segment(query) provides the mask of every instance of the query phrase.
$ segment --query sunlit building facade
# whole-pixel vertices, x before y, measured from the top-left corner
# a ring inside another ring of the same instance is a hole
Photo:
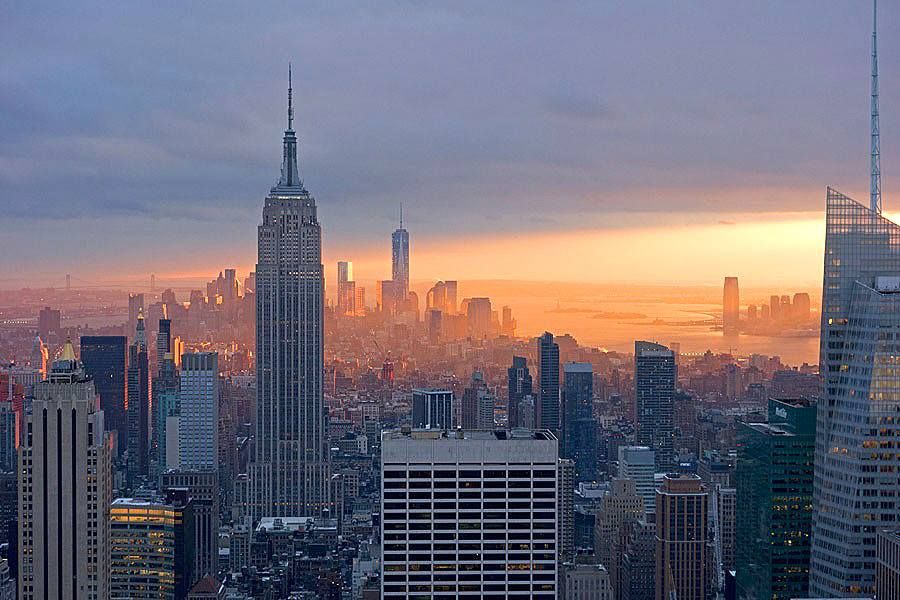
[[[255,461],[251,468],[254,491],[254,516],[302,516],[318,514],[326,507],[329,481],[327,436],[325,431],[326,411],[323,394],[324,350],[323,344],[324,298],[323,267],[321,257],[321,228],[318,221],[315,199],[304,186],[297,167],[297,141],[293,126],[293,114],[289,89],[288,127],[283,137],[283,159],[280,179],[265,199],[261,224],[258,229],[258,262],[256,266],[257,426]]]
[[[900,227],[863,205],[829,188],[827,194],[826,231],[820,358],[820,369],[824,376],[824,399],[818,403],[815,456],[814,502],[809,595],[820,597],[841,597],[871,595],[875,593],[876,543],[878,529],[896,526],[900,488],[898,441],[900,437],[900,258]]]
[[[732,335],[738,333],[739,329],[740,302],[739,299],[739,286],[737,277],[726,277],[724,282],[723,297],[723,330],[726,335]]]

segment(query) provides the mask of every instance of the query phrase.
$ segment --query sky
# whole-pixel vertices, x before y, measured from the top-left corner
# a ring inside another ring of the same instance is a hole
[[[504,279],[709,285],[735,274],[746,284],[821,285],[825,186],[830,185],[866,203],[867,194],[871,3],[864,0],[692,0],[591,2],[449,2],[117,3],[0,3],[0,287],[61,283],[68,272],[77,286],[127,278],[208,276],[228,266],[252,270],[263,198],[278,176],[286,108],[287,64],[292,61],[301,175],[318,202],[327,274],[338,259],[354,260],[357,280],[390,278],[390,238],[401,202],[411,239],[413,280]],[[897,171],[900,131],[900,3],[879,6],[884,212],[900,211]]]

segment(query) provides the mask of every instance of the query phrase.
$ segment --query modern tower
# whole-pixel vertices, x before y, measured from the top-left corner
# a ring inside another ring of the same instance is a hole
[[[596,422],[593,416],[593,372],[591,363],[566,362],[564,366],[564,389],[562,397],[563,411],[562,435],[563,457],[574,461],[577,482],[587,482],[597,480],[597,459]]]
[[[81,360],[86,374],[92,378],[97,392],[100,397],[100,407],[104,413],[104,422],[107,430],[115,433],[117,450],[122,453],[127,446],[127,437],[128,429],[126,411],[127,385],[127,368],[128,346],[126,336],[81,336],[80,341]]]
[[[900,392],[895,384],[900,378],[896,341],[900,333],[900,227],[871,209],[829,188],[827,194],[823,292],[820,351],[820,371],[824,377],[824,396],[817,406],[814,495],[809,596],[873,595],[877,529],[895,526],[900,486],[896,471],[900,453],[895,444],[900,434]]]
[[[702,600],[706,599],[707,579],[707,545],[708,492],[697,475],[666,475],[657,494],[656,547],[656,599]]]
[[[724,282],[723,299],[723,332],[727,335],[737,334],[739,330],[739,317],[740,311],[738,277],[726,277]]]
[[[635,341],[635,415],[637,423],[637,444],[650,447],[655,453],[657,471],[666,471],[674,465],[674,397],[676,378],[675,352],[666,347],[652,342]]]
[[[508,419],[508,424],[510,428],[520,427],[519,416],[519,403],[527,396],[532,395],[532,378],[529,372],[526,357],[514,356],[512,365],[508,370],[508,399],[507,403]]]
[[[147,344],[143,312],[139,310],[134,341],[129,347],[127,379],[127,423],[128,473],[130,478],[149,475],[149,466],[152,432],[151,379]]]
[[[788,400],[769,399],[768,423],[739,422],[737,434],[739,453],[736,469],[737,495],[742,505],[736,516],[736,564],[738,597],[750,600],[768,600],[774,597],[799,598],[808,596],[810,550],[809,537],[812,520],[813,471],[816,419],[816,403],[802,399]]]
[[[19,543],[18,548],[19,598],[26,600],[49,598],[84,598],[102,600],[108,597],[108,552],[107,517],[111,491],[109,439],[104,431],[103,412],[97,408],[94,384],[85,373],[75,355],[71,341],[67,341],[59,359],[54,362],[47,380],[35,384],[32,412],[26,418],[24,439],[19,451]]]
[[[255,516],[305,516],[318,514],[328,505],[328,452],[323,385],[324,358],[323,329],[324,282],[321,255],[321,228],[317,219],[315,199],[305,187],[298,170],[296,135],[293,128],[292,89],[289,76],[287,128],[284,133],[281,176],[265,199],[261,224],[258,228],[258,262],[256,267],[257,345],[257,418],[256,457],[251,470]]]
[[[449,390],[433,389],[414,389],[412,403],[412,426],[417,428],[443,430],[451,430],[454,425],[454,413],[453,392]]]
[[[337,264],[337,304],[338,314],[342,316],[351,315],[355,315],[355,283],[353,277],[353,264],[349,261],[339,261]]]
[[[539,398],[535,408],[536,413],[535,417],[536,427],[556,431],[560,429],[559,346],[555,341],[552,333],[546,332],[538,338],[539,374]]]
[[[409,291],[409,278],[410,274],[409,255],[409,233],[403,226],[402,204],[400,207],[400,214],[399,227],[392,233],[392,278],[394,282],[394,291],[396,295],[398,306],[402,306],[406,302]]]

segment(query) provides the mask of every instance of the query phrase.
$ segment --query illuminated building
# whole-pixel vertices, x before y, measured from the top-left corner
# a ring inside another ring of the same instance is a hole
[[[896,525],[900,487],[897,475],[898,450],[895,443],[900,434],[900,393],[895,385],[900,375],[896,341],[900,336],[900,227],[872,210],[829,188],[827,194],[825,260],[822,309],[821,358],[825,389],[817,414],[814,499],[809,595],[834,597],[873,594],[877,529]]]
[[[381,597],[387,600],[422,595],[429,597],[446,591],[453,595],[471,592],[474,597],[520,597],[556,599],[558,544],[557,515],[558,454],[557,441],[550,431],[467,431],[461,429],[446,435],[439,431],[386,432],[382,439],[382,559],[383,571]]]
[[[402,210],[401,205],[399,227],[392,233],[392,279],[394,283],[394,292],[396,300],[398,306],[405,304],[409,291],[410,264],[409,261],[409,232],[403,227]]]
[[[19,451],[19,546],[18,550],[19,598],[25,600],[48,598],[83,598],[102,600],[107,598],[108,549],[107,522],[111,487],[109,441],[104,429],[103,412],[97,409],[95,387],[76,358],[71,341],[67,341],[59,359],[54,362],[47,379],[35,385],[31,414],[26,419],[24,436]]]
[[[151,382],[143,313],[139,311],[134,342],[129,347],[127,378],[127,428],[128,470],[129,480],[133,482],[135,477],[148,476],[152,430],[151,417],[152,412],[151,401]]]
[[[219,382],[218,354],[214,352],[185,353],[182,357],[182,368],[180,376],[179,409],[179,469],[191,471],[214,470],[218,469]]]
[[[31,367],[40,371],[40,375],[42,379],[46,377],[49,357],[49,352],[46,346],[41,339],[40,335],[36,335],[34,339],[30,361],[30,365]]]
[[[355,301],[355,283],[353,279],[353,266],[351,261],[339,261],[337,264],[337,306],[338,314],[346,316],[351,316],[356,314]]]
[[[665,600],[676,597],[680,600],[705,600],[707,587],[707,543],[708,493],[697,475],[665,475],[661,489],[657,490],[656,509],[656,566],[655,589],[657,600]]]
[[[674,465],[674,399],[676,375],[675,355],[669,348],[652,342],[635,341],[635,398],[636,436],[638,444],[650,447],[655,453],[656,467],[657,471],[666,471]]]
[[[808,596],[813,480],[813,469],[816,429],[816,404],[805,400],[782,400],[770,399],[768,405],[768,423],[739,422],[737,436],[739,452],[735,476],[740,508],[736,516],[736,563],[738,596],[746,599],[799,598]]]
[[[562,435],[563,455],[574,462],[577,482],[595,481],[597,477],[597,459],[596,422],[592,415],[593,407],[593,372],[591,363],[566,362],[564,366],[564,389],[562,397],[563,409]]]
[[[170,503],[161,500],[151,501],[128,498],[118,498],[112,502],[109,512],[109,579],[109,600],[159,600],[165,598],[184,598],[193,582],[192,564],[193,538],[193,527],[190,503],[184,499]]]
[[[535,415],[536,427],[558,431],[560,427],[559,384],[559,347],[554,341],[553,334],[546,332],[538,338],[539,374],[539,397],[535,407]]]
[[[297,141],[293,126],[292,91],[289,83],[288,122],[283,139],[283,159],[280,179],[266,197],[261,224],[258,228],[258,262],[256,266],[256,350],[257,422],[255,463],[251,465],[255,519],[265,516],[300,516],[318,514],[327,506],[329,474],[329,454],[325,428],[326,412],[323,395],[324,359],[324,282],[321,255],[321,228],[317,218],[316,201],[301,181],[297,161]]]
[[[507,400],[508,422],[509,428],[520,427],[525,427],[520,422],[519,413],[520,403],[528,396],[532,395],[532,379],[527,366],[527,362],[526,357],[514,356],[512,365],[508,370]],[[531,424],[533,427],[533,418]]]
[[[446,430],[454,428],[454,419],[453,392],[449,390],[429,389],[414,389],[412,403],[412,426],[416,428]]]
[[[723,330],[726,335],[735,334],[739,331],[739,323],[740,307],[738,277],[726,277],[724,282],[723,301]]]

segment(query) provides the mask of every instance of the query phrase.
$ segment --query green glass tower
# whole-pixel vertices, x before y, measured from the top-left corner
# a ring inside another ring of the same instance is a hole
[[[736,473],[738,497],[741,507],[737,512],[736,533],[736,562],[738,599],[786,599],[806,596],[808,591],[816,419],[816,402],[805,399],[769,399],[768,423],[741,423],[738,430],[739,456]]]

